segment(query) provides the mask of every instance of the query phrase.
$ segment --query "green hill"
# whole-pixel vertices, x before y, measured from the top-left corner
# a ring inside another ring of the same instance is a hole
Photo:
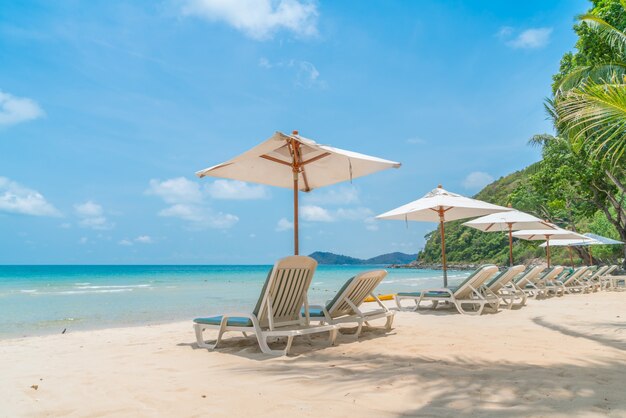
[[[398,252],[390,253],[381,255],[367,259],[360,259],[348,256],[336,254],[328,252],[322,252],[318,251],[308,255],[315,259],[319,264],[334,265],[349,265],[372,264],[406,264],[416,260],[417,256],[416,254],[406,254]]]

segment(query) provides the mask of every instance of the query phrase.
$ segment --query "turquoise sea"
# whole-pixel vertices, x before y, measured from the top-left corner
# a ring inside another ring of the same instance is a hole
[[[0,338],[39,335],[89,329],[190,320],[195,317],[228,311],[250,311],[254,306],[270,266],[265,265],[153,266],[0,266]],[[323,303],[332,297],[345,280],[359,272],[385,266],[318,266],[309,294],[310,304]],[[441,270],[389,269],[389,274],[379,288],[379,293],[383,294],[442,286]],[[449,281],[452,285],[466,276],[467,272],[449,271]]]

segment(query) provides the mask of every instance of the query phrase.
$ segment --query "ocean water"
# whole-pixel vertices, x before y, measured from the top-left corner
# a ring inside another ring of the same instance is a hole
[[[170,322],[226,312],[249,312],[253,309],[270,266],[264,265],[253,266],[225,265],[194,266],[0,266],[0,338],[49,334],[67,331]],[[344,281],[361,271],[384,268],[384,266],[319,266],[309,292],[310,304],[322,304],[333,297]],[[441,270],[388,269],[388,275],[376,292],[383,294],[442,286]],[[449,283],[455,284],[467,276],[468,272],[448,271]]]

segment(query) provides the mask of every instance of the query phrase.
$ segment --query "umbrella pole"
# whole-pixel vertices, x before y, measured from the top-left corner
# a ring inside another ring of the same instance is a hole
[[[294,199],[294,255],[299,255],[299,222],[298,224],[299,216],[298,211],[299,207],[298,196],[299,192],[298,183],[298,176],[297,172],[294,172],[293,188],[294,196],[293,201]]]
[[[589,266],[593,265],[593,258],[591,245],[588,246],[589,258]]]
[[[574,263],[573,259],[571,246],[567,246],[569,254],[571,266],[572,268],[574,267]]]
[[[439,212],[440,224],[441,239],[442,257],[443,275],[444,287],[447,287],[447,264],[445,246],[445,240],[444,217],[444,212],[441,206],[438,211]]]
[[[509,244],[509,253],[510,267],[514,266],[513,265],[513,252],[512,247],[513,243],[512,232],[512,223],[508,223],[509,231],[508,230]]]
[[[547,261],[547,267],[550,268],[550,251],[549,240],[549,236],[546,236],[546,243]]]

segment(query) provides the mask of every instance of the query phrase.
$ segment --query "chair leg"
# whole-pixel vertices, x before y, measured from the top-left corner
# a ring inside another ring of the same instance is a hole
[[[392,326],[395,315],[389,315],[388,317],[387,315],[385,327],[387,331],[390,331],[392,328]]]
[[[334,346],[335,344],[338,332],[338,329],[332,329],[329,333],[329,345]]]
[[[224,332],[224,326],[220,327],[216,341],[212,344],[207,343],[204,341],[203,334],[204,329],[201,324],[194,324],[194,328],[197,342],[197,345],[202,348],[205,348],[209,350],[214,350],[217,346],[221,340]]]

